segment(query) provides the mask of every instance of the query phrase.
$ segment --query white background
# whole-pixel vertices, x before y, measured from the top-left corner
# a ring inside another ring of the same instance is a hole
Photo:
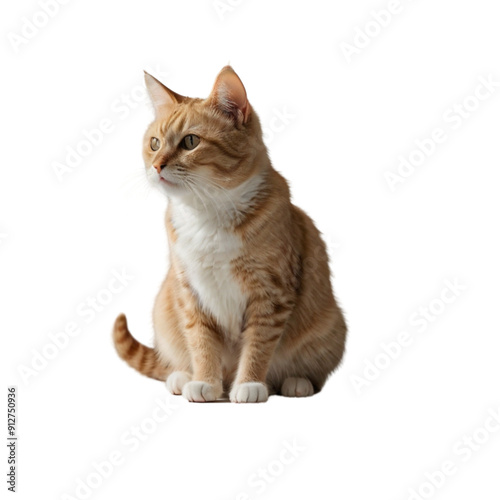
[[[454,107],[473,95],[482,78],[500,82],[498,7],[492,0],[403,1],[387,26],[368,25],[372,35],[348,62],[340,44],[364,43],[359,32],[389,1],[221,1],[228,9],[218,11],[211,1],[70,1],[19,47],[12,41],[41,8],[32,0],[2,5],[0,236],[2,387],[19,386],[18,497],[22,499],[83,498],[77,482],[91,480],[90,498],[260,499],[386,499],[431,498],[456,500],[499,498],[500,432],[488,415],[499,410],[499,184],[500,86],[482,101],[467,100],[473,111],[459,123],[451,119]],[[144,343],[152,342],[151,305],[166,271],[167,253],[163,219],[166,200],[146,187],[141,156],[142,134],[153,114],[142,89],[142,69],[147,69],[176,91],[189,96],[207,97],[217,72],[229,61],[240,75],[265,128],[272,162],[290,180],[294,201],[312,216],[329,244],[336,292],[349,322],[349,335],[345,361],[320,394],[305,400],[274,397],[262,405],[194,404],[168,396],[163,385],[139,375],[118,359],[111,342],[111,326],[118,312],[127,312],[133,334]],[[439,127],[447,139],[392,191],[384,175],[397,171],[399,155],[407,156]],[[106,118],[113,128],[72,171],[57,179],[53,163],[64,163],[68,147],[75,148]],[[81,331],[34,375],[22,378],[19,367],[30,367],[35,353],[51,352],[49,334],[60,332],[72,321]],[[123,270],[133,278],[94,318],[84,314],[87,297],[103,296],[113,272]],[[106,479],[96,475],[92,463],[108,460],[112,452],[123,458]],[[165,423],[154,423],[156,398],[177,406]],[[449,305],[439,301],[447,279],[465,289]],[[413,341],[388,358],[382,348],[404,332]],[[134,425],[151,432],[135,451],[126,440]],[[453,463],[453,475],[433,475],[440,488],[424,483],[445,461]],[[432,322],[414,316],[431,303],[435,313]],[[370,362],[386,367],[366,372],[371,379],[356,389]],[[284,441],[299,447],[296,457],[284,452]],[[283,112],[293,116],[284,123],[272,118]],[[471,444],[460,443],[466,434],[474,437]],[[256,483],[258,471],[270,479]]]

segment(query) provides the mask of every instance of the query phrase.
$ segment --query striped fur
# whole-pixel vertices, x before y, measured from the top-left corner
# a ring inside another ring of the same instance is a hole
[[[167,366],[159,361],[156,351],[153,349],[145,346],[137,341],[130,333],[125,315],[121,314],[116,319],[113,331],[113,338],[116,349],[120,357],[132,367],[142,374],[155,379],[164,381],[170,372]]]

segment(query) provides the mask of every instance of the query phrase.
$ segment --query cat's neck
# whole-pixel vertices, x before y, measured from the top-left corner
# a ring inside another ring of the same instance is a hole
[[[264,194],[267,174],[264,170],[256,173],[237,187],[229,189],[212,186],[206,186],[202,189],[197,189],[182,197],[171,198],[169,202],[174,219],[195,219],[206,224],[228,229],[239,225],[242,221],[254,208]]]

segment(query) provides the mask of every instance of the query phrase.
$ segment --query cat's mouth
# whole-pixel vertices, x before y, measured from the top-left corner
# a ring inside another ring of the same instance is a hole
[[[170,187],[178,187],[179,185],[179,184],[170,180],[163,178],[165,177],[160,176],[160,183],[162,183]]]

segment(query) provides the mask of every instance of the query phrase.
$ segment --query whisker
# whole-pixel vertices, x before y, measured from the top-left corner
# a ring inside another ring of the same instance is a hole
[[[119,188],[127,197],[136,197],[140,199],[144,199],[149,197],[152,187],[145,174],[143,169],[137,170],[126,175],[122,179]]]

